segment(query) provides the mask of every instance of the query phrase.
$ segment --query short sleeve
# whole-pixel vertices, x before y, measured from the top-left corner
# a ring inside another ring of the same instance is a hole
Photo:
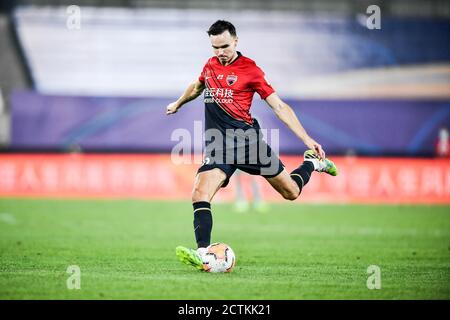
[[[198,79],[203,85],[205,82],[205,77],[207,62],[204,66],[200,75],[198,78]]]
[[[275,92],[274,88],[271,85],[267,80],[265,75],[263,71],[258,67],[256,65],[255,73],[255,77],[251,83],[252,88],[259,94],[262,100],[264,100],[270,95]]]

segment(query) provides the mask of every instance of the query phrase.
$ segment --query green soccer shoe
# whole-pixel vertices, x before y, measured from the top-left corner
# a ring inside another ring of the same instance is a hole
[[[337,176],[338,174],[338,170],[335,164],[330,160],[328,158],[322,159],[312,150],[306,150],[304,154],[304,160],[313,162],[315,169],[315,171],[320,172],[324,172],[329,174],[333,176]]]
[[[176,254],[180,261],[188,265],[190,265],[199,270],[203,270],[203,265],[202,260],[199,254],[196,250],[187,248],[182,246],[178,246],[177,248],[176,246]]]

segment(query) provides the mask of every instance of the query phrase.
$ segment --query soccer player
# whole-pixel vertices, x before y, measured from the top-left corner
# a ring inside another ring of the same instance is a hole
[[[192,195],[194,215],[194,231],[197,244],[197,250],[180,246],[176,248],[176,253],[181,261],[203,271],[202,257],[211,241],[211,234],[213,222],[210,203],[218,190],[226,186],[234,172],[238,169],[250,174],[263,176],[282,197],[288,200],[295,200],[308,182],[313,171],[325,172],[333,176],[337,175],[337,169],[333,162],[326,158],[322,146],[308,135],[290,106],[282,101],[267,80],[264,73],[254,62],[237,51],[238,38],[234,27],[229,21],[218,20],[207,30],[214,54],[206,63],[199,77],[190,84],[180,98],[167,106],[167,115],[174,114],[186,103],[196,98],[204,91],[205,113],[205,160],[198,170],[195,180]],[[255,92],[270,106],[276,115],[309,149],[304,154],[304,162],[289,174],[281,161],[262,138],[261,128],[256,120],[251,117],[250,110],[252,99]]]

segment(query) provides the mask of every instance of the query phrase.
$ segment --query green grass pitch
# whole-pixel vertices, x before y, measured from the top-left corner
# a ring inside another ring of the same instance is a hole
[[[248,212],[236,213],[229,204],[213,204],[214,219],[213,242],[227,242],[236,252],[237,265],[231,274],[211,274],[200,272],[178,262],[174,252],[177,245],[194,246],[192,209],[189,202],[160,202],[129,200],[44,200],[0,199],[0,299],[450,299],[450,206],[381,206],[345,205],[305,205],[300,202],[272,205],[267,213]],[[69,265],[78,265],[81,271],[81,290],[68,290],[66,283],[70,275],[66,271]],[[369,265],[379,266],[381,273],[381,289],[368,290],[367,284]]]

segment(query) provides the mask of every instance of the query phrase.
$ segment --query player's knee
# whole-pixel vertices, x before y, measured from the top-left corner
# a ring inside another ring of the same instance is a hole
[[[297,199],[299,195],[298,191],[297,193],[292,191],[287,191],[282,194],[284,198],[284,199],[292,201]]]
[[[295,187],[294,187],[287,189],[284,190],[282,194],[282,195],[284,198],[284,199],[292,201],[297,199],[300,194],[300,190],[297,185],[296,189]]]
[[[192,192],[192,200],[193,204],[195,202],[204,201],[208,202],[210,201],[209,196],[209,194],[201,189],[202,188],[194,187],[194,188]]]

